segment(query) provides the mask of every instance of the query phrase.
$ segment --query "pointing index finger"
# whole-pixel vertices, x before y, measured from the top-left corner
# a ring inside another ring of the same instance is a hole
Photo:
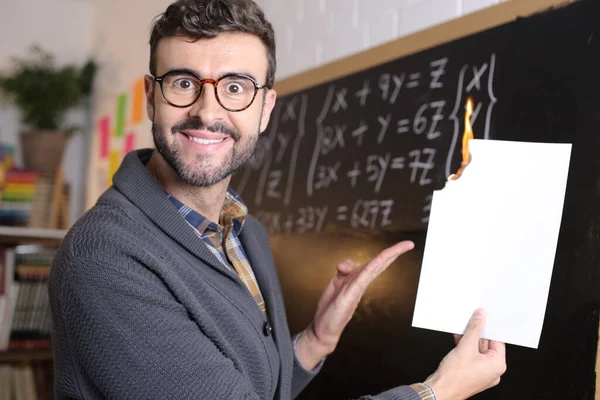
[[[411,250],[415,247],[413,241],[403,241],[385,249],[380,253],[366,265],[357,278],[355,282],[360,288],[365,288],[395,260],[398,256]]]
[[[377,269],[383,266],[385,268],[399,256],[413,249],[415,244],[411,241],[403,241],[385,249],[381,252],[372,260],[368,264],[366,268],[369,269]]]

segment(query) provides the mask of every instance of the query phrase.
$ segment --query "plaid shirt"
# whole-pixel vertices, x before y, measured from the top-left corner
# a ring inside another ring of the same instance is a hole
[[[432,389],[428,386],[423,383],[417,383],[409,386],[414,389],[422,400],[436,400],[436,397]]]
[[[238,274],[254,298],[262,312],[266,315],[265,303],[250,265],[238,237],[243,226],[245,217],[247,213],[247,208],[239,196],[228,188],[220,217],[220,224],[213,223],[197,212],[186,206],[169,194],[168,197],[197,235],[207,246],[212,253],[217,257],[226,268]],[[429,387],[421,383],[410,385],[417,393],[422,400],[436,400],[435,395]],[[294,339],[294,353],[296,353],[296,343],[300,335],[296,335]],[[315,369],[316,370],[324,363],[323,359]]]
[[[225,200],[221,211],[219,224],[214,223],[168,194],[169,198],[200,239],[206,244],[208,248],[226,268],[237,274],[248,289],[262,312],[266,317],[266,307],[257,281],[238,237],[243,226],[245,217],[247,213],[247,207],[236,193],[229,189],[226,193]]]

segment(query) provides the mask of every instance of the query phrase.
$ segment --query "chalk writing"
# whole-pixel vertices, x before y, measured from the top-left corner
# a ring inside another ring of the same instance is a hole
[[[467,97],[473,97],[475,105],[471,120],[476,137],[488,138],[496,98],[493,89],[496,55],[490,54],[468,62],[454,59],[449,55],[429,59],[418,57],[408,63],[394,63],[279,99],[271,115],[269,126],[259,137],[255,153],[243,170],[234,176],[231,184],[249,203],[250,210],[267,228],[270,233],[293,234],[322,231],[326,225],[376,230],[391,227],[422,229],[428,224],[433,190],[441,188],[460,160],[460,140],[464,126],[464,106]]]

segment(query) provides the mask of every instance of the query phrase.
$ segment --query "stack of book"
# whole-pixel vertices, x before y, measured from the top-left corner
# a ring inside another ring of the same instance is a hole
[[[54,175],[39,174],[37,181],[35,197],[32,203],[32,207],[29,219],[28,226],[32,228],[47,228],[49,223],[54,186]]]
[[[5,172],[4,181],[0,206],[0,225],[19,226],[27,226],[29,222],[30,217],[36,192],[36,185],[38,178],[38,173],[34,171],[12,169]]]
[[[51,398],[52,388],[52,369],[42,362],[34,362],[26,366],[18,366],[5,364],[0,366],[0,399],[15,400],[45,400]]]
[[[0,316],[0,350],[50,348],[51,318],[48,295],[48,281],[51,263],[55,253],[56,249],[33,245],[25,245],[12,248],[4,248],[3,266],[5,279],[5,293],[0,299],[0,304],[4,301],[4,311]]]
[[[9,341],[13,317],[18,291],[14,283],[14,264],[15,253],[14,248],[8,247],[0,247],[0,335],[0,350],[7,350]]]

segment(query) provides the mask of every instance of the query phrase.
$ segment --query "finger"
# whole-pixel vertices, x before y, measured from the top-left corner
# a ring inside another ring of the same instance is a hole
[[[452,335],[454,336],[455,345],[459,345],[458,344],[462,338],[464,336],[462,335],[456,334]]]
[[[506,347],[504,343],[503,342],[495,341],[491,340],[490,342],[489,340],[489,349],[498,353],[501,357],[505,357],[506,353]]]
[[[479,352],[483,354],[487,353],[489,349],[489,343],[490,341],[486,339],[480,339],[479,342]]]
[[[386,268],[399,256],[413,249],[415,244],[411,241],[403,241],[385,249],[377,255],[374,259],[369,262],[365,268],[369,274],[373,273],[375,276],[381,273]]]
[[[483,309],[477,309],[473,314],[467,326],[462,342],[472,343],[473,345],[479,342],[480,336],[485,324],[485,313]]]
[[[356,263],[349,259],[347,259],[342,262],[338,264],[337,269],[338,273],[343,275],[347,275],[348,274],[356,267]]]
[[[355,299],[356,298],[360,299],[371,282],[378,276],[400,255],[414,248],[414,243],[410,241],[402,241],[384,250],[380,253],[372,260],[364,266],[345,290],[346,294],[351,298]]]

